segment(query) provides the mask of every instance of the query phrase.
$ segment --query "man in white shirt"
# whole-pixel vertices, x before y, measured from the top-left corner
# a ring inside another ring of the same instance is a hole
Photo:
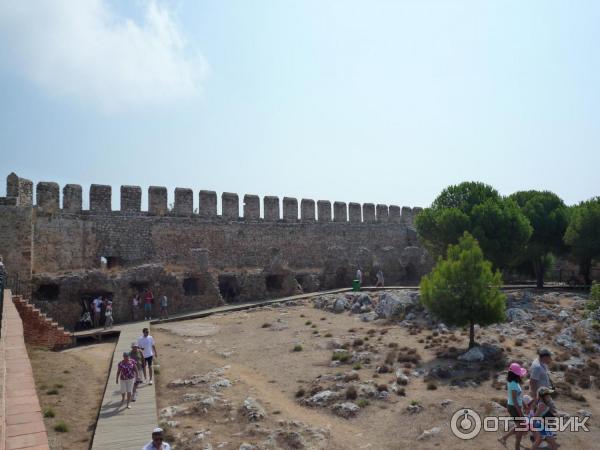
[[[154,356],[158,357],[155,345],[154,339],[149,333],[148,328],[143,328],[143,336],[138,339],[138,346],[142,351],[144,359],[143,368],[143,372],[144,380],[146,380],[146,365],[148,368],[149,384],[153,384],[153,372],[152,365]]]
[[[95,327],[99,327],[100,325],[101,314],[102,308],[102,303],[103,303],[100,297],[96,297],[93,301],[92,304],[94,309],[94,313],[93,318]]]
[[[169,444],[163,441],[163,430],[160,428],[155,428],[152,433],[152,441],[147,444],[142,450],[170,450],[171,448]]]
[[[362,278],[363,278],[361,269],[359,268],[356,273],[356,278],[361,286],[362,286]]]

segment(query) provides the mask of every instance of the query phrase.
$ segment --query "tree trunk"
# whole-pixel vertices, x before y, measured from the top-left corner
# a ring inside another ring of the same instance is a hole
[[[536,280],[536,284],[537,288],[543,288],[544,286],[544,269],[543,265],[542,260],[541,258],[535,258],[533,262],[533,266]]]
[[[475,334],[474,325],[475,325],[472,321],[470,324],[469,347],[469,349],[473,348],[475,345]]]
[[[581,261],[580,262],[580,273],[584,278],[586,286],[587,285],[591,285],[591,275],[590,277],[591,269],[591,258],[586,258]]]

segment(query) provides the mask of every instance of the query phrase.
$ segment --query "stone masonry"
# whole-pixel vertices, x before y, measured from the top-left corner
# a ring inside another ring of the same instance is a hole
[[[36,187],[36,202],[33,201],[33,183],[12,173],[7,177],[7,197],[0,198],[0,252],[13,275],[18,275],[22,283],[23,294],[45,312],[54,312],[61,323],[69,327],[82,311],[82,301],[96,295],[109,295],[126,305],[135,293],[151,287],[157,296],[166,289],[171,297],[174,311],[206,308],[224,302],[258,299],[311,290],[348,286],[360,266],[368,284],[380,267],[384,271],[387,285],[416,283],[420,275],[429,271],[431,260],[418,243],[412,221],[421,208],[369,203],[351,203],[284,197],[266,196],[244,195],[241,215],[239,194],[223,193],[220,200],[222,213],[218,214],[218,195],[213,191],[200,190],[198,210],[194,210],[194,190],[176,187],[172,204],[166,187],[154,186],[148,187],[148,210],[144,211],[141,204],[141,187],[124,185],[119,189],[120,207],[112,210],[112,186],[93,184],[89,192],[89,210],[82,209],[82,187],[68,183],[62,190],[62,208],[60,202],[61,186],[51,182],[39,182]],[[126,306],[121,313],[127,316]]]

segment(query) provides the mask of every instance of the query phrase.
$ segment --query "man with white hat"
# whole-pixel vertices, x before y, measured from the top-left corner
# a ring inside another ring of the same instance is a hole
[[[170,450],[171,448],[169,444],[163,441],[163,428],[155,428],[152,433],[152,441],[147,444],[142,450]]]

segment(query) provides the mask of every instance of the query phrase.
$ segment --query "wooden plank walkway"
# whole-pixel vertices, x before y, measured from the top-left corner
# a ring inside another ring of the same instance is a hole
[[[139,322],[119,326],[120,334],[115,350],[107,384],[93,439],[92,450],[141,450],[143,446],[151,440],[151,432],[157,425],[157,408],[154,385],[142,384],[138,386],[138,400],[131,403],[132,409],[126,409],[125,405],[121,406],[121,397],[119,385],[115,384],[118,363],[122,360],[122,352],[130,350],[131,343],[137,340],[142,334],[142,329],[149,326],[149,322]]]

